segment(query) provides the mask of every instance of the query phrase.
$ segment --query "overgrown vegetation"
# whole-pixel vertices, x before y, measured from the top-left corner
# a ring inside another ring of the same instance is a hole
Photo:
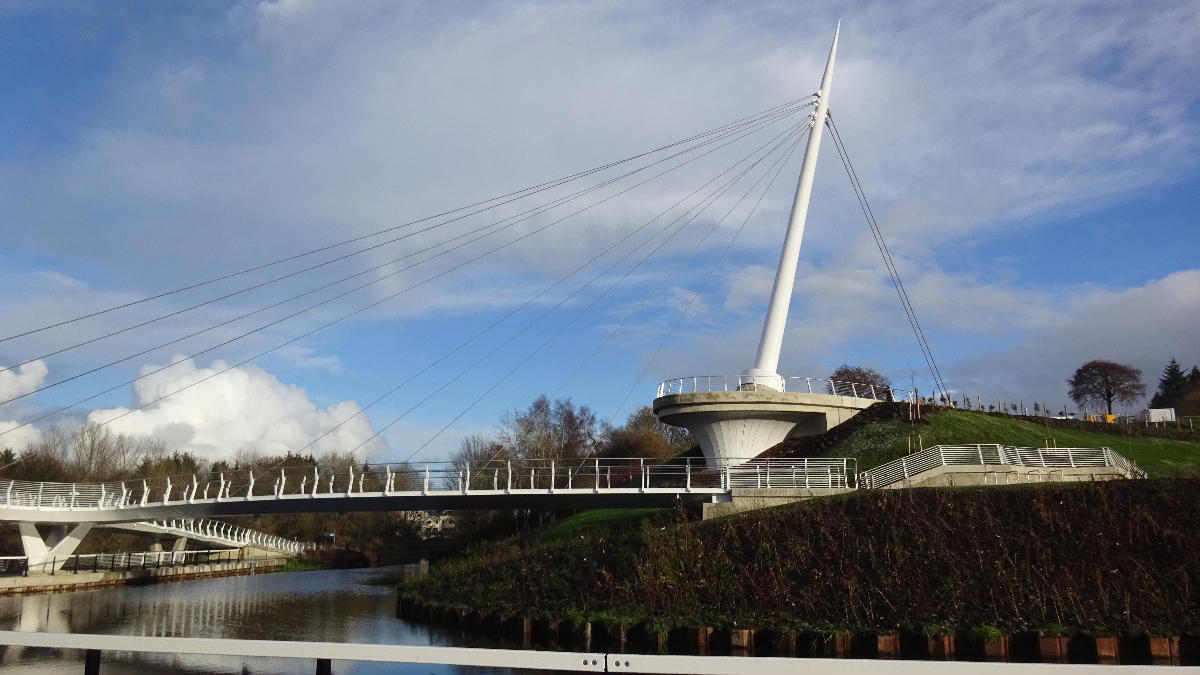
[[[429,577],[402,585],[404,596],[506,615],[607,621],[624,625],[748,627],[830,632],[879,631],[937,626],[960,630],[989,625],[1005,631],[1036,630],[1050,625],[1075,631],[1175,634],[1200,630],[1200,542],[1194,525],[1200,514],[1200,479],[1121,481],[1021,488],[935,489],[865,492],[839,499],[818,500],[701,523],[664,524],[649,519],[638,528],[582,530],[548,540],[514,539],[474,550],[468,557],[436,565]]]

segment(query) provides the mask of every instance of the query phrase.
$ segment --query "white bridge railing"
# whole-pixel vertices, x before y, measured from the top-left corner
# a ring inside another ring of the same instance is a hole
[[[53,575],[77,574],[81,572],[122,571],[241,562],[239,551],[235,549],[211,549],[205,550],[164,551],[109,553],[75,554],[64,557],[51,558],[42,562],[30,563],[28,556],[0,556],[0,576],[23,575],[38,573]]]
[[[867,489],[884,487],[907,479],[936,467],[955,465],[1002,465],[1047,468],[1114,467],[1122,470],[1132,478],[1147,478],[1146,472],[1118,453],[1108,448],[1027,448],[989,444],[981,445],[938,445],[862,472],[858,477],[859,486]]]
[[[298,541],[222,522],[205,519],[173,519],[161,521],[148,521],[108,526],[144,532],[157,532],[210,542],[235,548],[250,546],[266,550],[292,554],[297,554],[309,549],[316,548],[316,544]]]
[[[378,497],[422,495],[639,492],[722,493],[733,487],[848,487],[854,483],[854,459],[755,459],[741,465],[709,468],[701,458],[679,458],[663,462],[638,458],[581,458],[549,460],[492,460],[483,462],[410,464],[398,463],[342,467],[303,466],[251,471],[234,476],[223,473],[170,477],[99,484],[78,484],[0,480],[0,519],[28,518],[21,511],[86,511],[247,501],[342,497]],[[202,531],[248,539],[247,544],[262,544],[259,534],[224,529],[210,521],[177,521]]]
[[[849,382],[807,377],[782,377],[783,391],[794,392],[845,396],[883,401],[892,401],[909,400],[911,395],[909,391],[870,384]],[[657,397],[688,393],[720,391],[754,391],[760,388],[774,390],[761,384],[762,376],[741,375],[706,375],[677,378],[661,382],[658,386]]]

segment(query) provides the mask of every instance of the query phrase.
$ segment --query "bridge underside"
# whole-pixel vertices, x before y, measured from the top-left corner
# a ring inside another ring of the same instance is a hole
[[[706,489],[687,493],[678,488],[654,488],[643,490],[633,489],[626,490],[610,489],[596,492],[582,490],[490,491],[473,489],[467,494],[456,492],[355,493],[350,496],[344,494],[292,495],[269,495],[221,500],[197,500],[193,502],[124,507],[119,509],[33,510],[0,507],[0,520],[12,522],[30,522],[58,524],[88,522],[97,524],[233,516],[336,512],[463,510],[508,509],[536,509],[553,510],[599,508],[671,507],[681,501],[685,504],[701,504],[726,493],[722,489]]]

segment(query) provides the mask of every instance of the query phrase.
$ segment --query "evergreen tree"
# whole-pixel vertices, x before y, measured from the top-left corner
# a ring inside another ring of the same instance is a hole
[[[1190,372],[1188,376],[1189,384],[1192,387],[1200,387],[1200,367],[1194,365]]]
[[[1164,367],[1159,383],[1158,391],[1151,400],[1150,407],[1155,408],[1174,408],[1189,388],[1189,376],[1185,374],[1183,370],[1176,360],[1172,358],[1168,365]]]

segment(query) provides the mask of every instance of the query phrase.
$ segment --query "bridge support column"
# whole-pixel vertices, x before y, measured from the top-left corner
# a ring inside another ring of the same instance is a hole
[[[55,570],[59,569],[74,552],[92,527],[93,523],[78,523],[69,530],[67,525],[55,525],[44,539],[37,530],[36,523],[28,522],[18,523],[23,548],[28,560],[28,565],[32,569],[49,561],[54,564]]]

